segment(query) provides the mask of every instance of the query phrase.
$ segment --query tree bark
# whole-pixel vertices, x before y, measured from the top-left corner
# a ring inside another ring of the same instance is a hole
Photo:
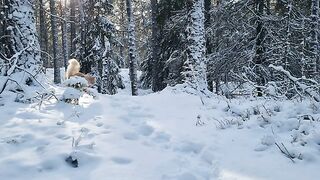
[[[48,54],[48,35],[46,15],[44,7],[45,7],[43,1],[44,0],[39,0],[39,14],[40,32],[40,45],[42,52],[43,50],[42,56],[43,66],[46,68],[50,67],[50,63]]]
[[[310,16],[311,22],[310,41],[310,47],[311,57],[305,60],[304,69],[303,75],[307,77],[308,78],[313,78],[316,76],[317,72],[317,62],[319,62],[318,48],[319,48],[318,40],[319,16],[319,0],[312,0],[311,3],[311,18]]]
[[[186,65],[189,69],[186,73],[186,79],[189,84],[200,92],[207,90],[206,70],[205,57],[206,48],[205,47],[206,42],[205,39],[205,30],[204,25],[205,21],[204,8],[204,0],[188,0],[187,3],[188,18],[187,19],[188,23],[186,32],[187,36],[187,60]]]
[[[132,9],[132,1],[130,0],[126,0],[127,11],[128,21],[128,35],[129,57],[129,74],[131,82],[131,89],[133,97],[138,95],[137,74],[137,63],[136,54],[135,35],[135,24]]]
[[[152,89],[154,92],[162,90],[161,81],[159,78],[159,74],[161,70],[159,66],[159,49],[160,51],[159,42],[159,29],[157,21],[158,11],[158,4],[157,0],[151,0],[152,21],[152,34],[151,45],[152,49],[151,60],[149,63],[151,62],[152,70]]]
[[[66,0],[64,6],[63,7],[61,0],[60,2],[60,14],[62,18],[61,21],[62,39],[62,48],[63,60],[63,64],[65,68],[66,71],[67,67],[67,62],[69,58],[68,42],[67,27],[67,20],[68,22],[66,11],[67,5]]]
[[[76,37],[76,17],[75,19],[76,13],[76,5],[75,0],[70,0],[70,22],[71,20],[70,27],[70,38],[71,48],[69,54],[73,55],[73,57],[76,50],[76,43],[74,41]]]
[[[50,4],[51,22],[51,31],[52,35],[53,51],[53,56],[54,74],[54,83],[58,84],[61,83],[60,71],[60,67],[58,53],[59,55],[58,48],[59,50],[58,44],[58,40],[57,23],[56,17],[57,15],[55,3],[55,0],[50,0]]]
[[[256,45],[255,64],[256,64],[255,71],[257,78],[256,82],[259,87],[257,87],[257,93],[258,96],[262,96],[262,91],[261,86],[264,86],[266,82],[265,78],[262,72],[263,72],[263,64],[265,61],[264,54],[265,52],[264,41],[266,34],[262,18],[264,14],[264,0],[255,0],[256,10],[257,17],[256,38]]]

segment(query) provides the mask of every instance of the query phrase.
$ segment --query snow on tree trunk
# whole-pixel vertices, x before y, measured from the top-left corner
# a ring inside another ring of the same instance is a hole
[[[205,91],[207,88],[206,74],[205,55],[206,50],[205,45],[205,34],[204,23],[205,19],[204,14],[204,0],[187,0],[188,19],[187,19],[188,23],[186,31],[187,35],[187,59],[186,64],[187,68],[187,72],[185,72],[186,82],[199,91]]]
[[[318,31],[319,25],[318,27],[319,17],[319,0],[312,0],[311,3],[311,24],[310,39],[311,37],[310,44],[310,52],[312,53],[311,58],[308,58],[303,65],[304,66],[303,70],[304,69],[303,75],[307,77],[308,78],[312,78],[316,75],[317,71],[317,68],[316,68],[318,60],[319,60],[318,49]]]
[[[135,24],[132,9],[132,1],[130,0],[126,0],[127,9],[128,23],[128,35],[129,57],[129,74],[131,82],[131,88],[133,97],[134,96],[138,95],[137,76],[137,59],[136,54],[135,35]]]
[[[10,75],[15,72],[24,71],[28,71],[27,76],[36,74],[40,72],[41,67],[41,63],[40,46],[36,30],[35,17],[33,7],[34,0],[18,0],[20,1],[12,0],[8,0],[7,3],[8,3],[7,26],[7,33],[10,37],[9,51],[7,55],[7,59],[10,59],[7,65],[6,71],[5,75]],[[31,78],[25,78],[28,81],[33,79]]]
[[[285,70],[286,69],[287,69],[289,65],[289,59],[290,47],[291,45],[289,39],[290,41],[291,29],[291,21],[292,5],[292,0],[288,0],[287,10],[286,19],[287,19],[286,22],[287,23],[286,32],[285,38],[284,55],[283,59],[281,63]]]

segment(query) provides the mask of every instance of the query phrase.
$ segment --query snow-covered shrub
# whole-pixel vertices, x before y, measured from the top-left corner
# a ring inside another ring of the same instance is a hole
[[[62,101],[69,103],[78,105],[79,101],[79,99],[83,94],[83,92],[78,89],[73,88],[69,87],[67,87],[62,96]]]
[[[65,80],[63,84],[68,87],[71,87],[77,89],[82,89],[86,87],[88,87],[88,82],[85,78],[77,76],[74,76],[69,79]]]
[[[88,83],[86,79],[81,77],[75,76],[74,76],[69,79],[65,81],[64,82],[63,84],[68,87],[64,92],[62,96],[62,101],[69,103],[78,105],[79,101],[79,99],[83,94],[85,88],[88,87]]]
[[[64,92],[62,96],[62,101],[78,105],[79,101],[79,98],[85,93],[86,93],[94,98],[98,98],[98,94],[96,90],[88,87],[88,82],[85,78],[77,76],[74,76],[69,79],[65,80],[63,84],[68,87]]]
[[[320,85],[318,81],[314,79],[304,77],[303,75],[301,78],[295,77],[287,70],[285,70],[282,66],[278,66],[270,65],[269,67],[276,72],[280,73],[282,80],[278,82],[270,82],[274,89],[273,92],[273,96],[276,97],[285,97],[289,99],[296,99],[294,98],[303,99],[310,98],[316,102],[320,102]]]
[[[320,134],[319,136],[320,123],[318,119],[320,118],[320,114],[318,110],[318,103],[311,100],[293,101],[283,100],[283,101],[268,99],[270,100],[262,99],[259,101],[250,101],[246,103],[241,100],[230,100],[227,104],[227,108],[220,109],[226,113],[223,118],[219,117],[211,118],[217,121],[217,128],[222,129],[228,129],[232,130],[234,128],[240,129],[242,126],[244,130],[251,129],[267,132],[259,140],[255,149],[255,151],[276,151],[293,162],[300,161],[314,161],[320,149]],[[240,119],[246,114],[250,117],[245,120]],[[228,115],[232,117],[226,117],[225,115]]]

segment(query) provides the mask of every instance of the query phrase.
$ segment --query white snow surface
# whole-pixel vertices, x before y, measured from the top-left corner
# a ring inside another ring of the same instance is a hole
[[[36,104],[24,104],[14,102],[14,94],[6,91],[0,99],[0,180],[7,180],[74,180],[217,180],[317,180],[320,176],[320,124],[319,119],[320,115],[319,104],[306,101],[300,102],[278,101],[263,99],[248,98],[229,100],[213,95],[205,100],[205,107],[201,102],[199,97],[186,93],[178,87],[167,88],[161,92],[149,94],[145,92],[140,96],[134,97],[130,96],[130,87],[127,83],[126,89],[113,96],[105,95],[99,95],[99,99],[94,99],[88,95],[81,96],[78,106],[53,100],[43,102],[41,108]],[[282,142],[290,154],[295,157],[292,161],[279,151],[275,143],[281,146]],[[78,160],[79,167],[73,168],[64,161],[70,155]],[[54,87],[58,97],[62,95],[66,87]],[[123,70],[124,82],[128,82],[128,70]]]

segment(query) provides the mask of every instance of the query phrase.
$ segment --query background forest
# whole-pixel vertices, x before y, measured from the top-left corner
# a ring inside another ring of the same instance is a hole
[[[0,58],[1,76],[10,76],[14,62],[16,72],[27,67],[33,75],[37,74],[38,64],[46,68],[55,68],[55,82],[60,83],[60,68],[67,66],[68,59],[75,58],[81,62],[82,72],[94,74],[97,78],[97,85],[99,93],[116,94],[118,88],[124,88],[119,73],[119,68],[130,68],[133,94],[137,94],[137,87],[159,91],[168,86],[172,86],[190,81],[188,77],[199,74],[199,70],[189,68],[193,62],[188,60],[189,37],[194,34],[187,32],[191,22],[196,19],[188,17],[193,10],[192,4],[184,0],[138,0],[71,0],[67,1],[25,0],[18,1],[12,0],[1,0]],[[205,46],[200,47],[205,53],[205,57],[200,60],[204,65],[203,69],[204,73],[198,81],[202,78],[210,91],[230,97],[254,94],[259,96],[268,95],[273,97],[300,98],[307,96],[319,101],[319,61],[319,0],[313,0],[304,1],[294,0],[205,0],[203,5],[204,11],[204,28]],[[136,70],[142,71],[142,76],[137,80]],[[22,30],[18,33],[13,26],[19,26]],[[14,59],[22,56],[26,58]]]
[[[205,180],[318,180],[320,176],[320,65],[319,0],[0,0],[0,180],[19,180],[23,179],[46,180]],[[81,70],[77,70],[78,64],[75,58],[81,63]],[[70,74],[72,65],[76,70],[74,74]]]

